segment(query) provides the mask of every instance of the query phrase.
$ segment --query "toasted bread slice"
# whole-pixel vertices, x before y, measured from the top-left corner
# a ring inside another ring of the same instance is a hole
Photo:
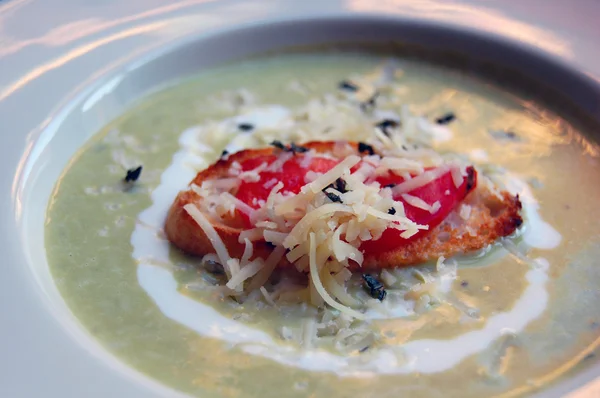
[[[500,238],[511,234],[523,223],[520,214],[521,204],[518,198],[506,192],[501,193],[501,199],[480,184],[477,188],[470,192],[462,203],[470,207],[470,215],[464,220],[459,214],[460,206],[449,214],[443,222],[429,232],[391,251],[366,253],[362,269],[377,269],[412,265],[436,259],[442,256],[448,258],[455,255],[475,251],[483,248]],[[192,190],[180,192],[171,207],[166,220],[165,231],[168,238],[174,245],[187,253],[199,256],[215,252],[212,244],[201,228],[185,210],[184,206],[190,203],[197,203],[203,199]],[[254,157],[276,154],[279,150],[275,148],[265,148],[240,151],[216,162],[208,168],[198,173],[191,184],[201,185],[203,181],[228,177],[229,170],[233,162],[241,162]],[[224,222],[212,225],[222,239],[231,257],[241,258],[245,245],[238,242],[239,235],[244,229],[242,220],[234,217]],[[302,146],[323,153],[331,153],[339,143],[333,142],[311,142]],[[254,242],[254,257],[267,257],[272,250],[272,245],[261,240]],[[353,150],[357,152],[359,147],[357,143],[348,143]],[[284,257],[279,265],[283,266],[289,264]]]

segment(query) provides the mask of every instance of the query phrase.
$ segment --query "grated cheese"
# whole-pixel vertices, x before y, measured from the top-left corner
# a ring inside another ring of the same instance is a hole
[[[229,252],[218,249],[216,257],[224,266],[228,279],[225,287],[236,292],[248,292],[254,301],[262,295],[271,306],[281,299],[299,302],[308,300],[316,306],[326,304],[340,311],[345,318],[364,319],[364,315],[352,308],[369,306],[348,293],[345,287],[352,275],[350,265],[362,265],[364,256],[360,249],[361,242],[379,239],[387,228],[399,230],[400,237],[407,239],[420,231],[429,229],[429,225],[420,225],[406,217],[404,203],[434,214],[441,209],[440,200],[430,204],[411,192],[432,182],[450,172],[455,184],[459,175],[461,184],[465,180],[458,165],[446,163],[437,153],[428,149],[404,148],[410,141],[404,133],[416,136],[423,133],[413,122],[403,120],[403,125],[391,137],[381,136],[379,129],[375,129],[375,140],[364,140],[376,150],[374,155],[356,156],[354,148],[344,141],[336,142],[333,153],[336,157],[311,150],[297,155],[284,151],[278,151],[276,158],[270,165],[264,162],[252,170],[243,171],[240,162],[233,162],[228,173],[232,176],[191,188],[205,199],[200,204],[208,217],[238,210],[247,215],[254,227],[240,232],[238,241],[245,246],[240,259],[229,258]],[[309,168],[315,157],[342,160],[325,173],[307,171],[304,176],[304,185],[298,194],[283,190],[284,183],[272,177],[261,185],[270,192],[266,200],[254,200],[252,208],[231,194],[241,181],[258,182],[263,171],[280,171],[287,161],[295,161],[304,169]],[[270,294],[264,286],[281,261],[288,261],[302,272],[309,272],[308,286],[278,284]],[[256,254],[253,242],[262,240],[272,243],[275,247],[266,260],[261,258],[251,259]],[[402,177],[404,181],[392,187],[383,188],[372,177],[391,173]],[[287,136],[296,142],[313,139],[312,127],[308,125],[294,129],[293,135]],[[397,282],[398,278],[384,269],[381,276],[388,286]],[[345,190],[330,187],[339,177],[345,181]],[[218,242],[210,232],[205,232],[212,243],[224,245],[217,233]],[[315,103],[313,109],[323,112],[323,105]],[[358,126],[365,121],[348,120],[350,124]],[[312,339],[317,328],[309,328]],[[272,139],[265,135],[261,138],[266,142]],[[359,341],[365,336],[355,336],[354,341]],[[340,199],[328,197],[323,191]],[[313,120],[308,111],[307,121]],[[374,125],[366,119],[366,126]],[[395,200],[400,195],[403,201]]]
[[[439,273],[441,271],[445,268],[444,260],[445,262],[445,258],[444,256],[440,256],[437,261],[436,264],[436,269]]]
[[[255,275],[264,267],[264,261],[259,258],[254,260],[238,270],[235,274],[234,273],[225,285],[232,290],[237,289],[242,287],[243,282]]]
[[[283,245],[283,243],[288,234],[284,232],[279,232],[271,230],[264,230],[263,234],[265,241],[269,242],[276,245]]]
[[[260,173],[266,169],[267,169],[268,165],[266,162],[258,166],[254,169],[246,171],[241,172],[238,176],[242,181],[249,182],[256,182],[260,181]]]
[[[275,307],[276,305],[275,301],[273,299],[269,293],[264,286],[261,286],[259,289],[265,299],[266,302],[271,305]]]
[[[233,204],[235,209],[239,210],[251,218],[255,211],[256,210],[251,207],[228,192],[224,192],[219,196],[224,202],[228,202]]]
[[[353,213],[353,209],[348,206],[331,202],[330,204],[326,204],[308,213],[296,224],[283,243],[286,248],[294,247],[307,238],[308,231],[312,224],[318,219],[338,212]]]
[[[380,167],[374,172],[378,175],[384,174],[391,171],[398,175],[406,175],[410,178],[409,172],[415,172],[419,174],[423,173],[424,171],[423,163],[419,161],[404,158],[390,157],[384,157],[380,163]]]
[[[419,197],[408,194],[402,194],[401,196],[406,202],[412,206],[429,212],[432,213],[432,206],[427,203]]]
[[[259,228],[271,229],[275,229],[278,227],[277,223],[270,221],[260,221],[256,223],[256,227]]]
[[[276,183],[277,185],[278,180],[274,178],[272,178],[264,183],[263,185],[265,189],[269,189],[273,187]]]
[[[342,284],[337,281],[331,274],[328,269],[325,269],[323,273],[323,283],[325,288],[336,298],[343,304],[349,307],[357,307],[361,305],[361,302],[350,295],[346,290]]]
[[[293,154],[289,152],[285,152],[281,154],[280,153],[277,159],[268,166],[267,171],[275,172],[280,171],[284,164],[291,159],[292,159],[293,155]]]
[[[247,263],[252,256],[253,252],[253,246],[251,242],[248,238],[244,238],[245,247],[244,250],[242,257],[240,261],[241,264],[244,265]]]
[[[456,188],[459,188],[462,184],[464,180],[463,173],[459,167],[457,166],[452,166],[451,169],[451,173],[453,181],[454,184]]]
[[[469,219],[471,214],[471,210],[472,210],[471,206],[464,204],[462,204],[460,208],[459,215],[465,221]]]
[[[238,242],[240,243],[244,243],[246,239],[250,240],[251,241],[256,241],[262,239],[263,235],[263,229],[261,228],[255,228],[253,229],[245,230],[241,232],[238,238]]]
[[[439,178],[445,174],[450,170],[448,166],[443,165],[434,169],[426,171],[411,179],[403,182],[399,184],[392,188],[392,192],[397,195],[410,192],[422,187]]]
[[[285,253],[285,249],[281,246],[277,246],[271,253],[267,258],[262,269],[257,273],[255,277],[250,283],[248,287],[249,290],[254,290],[262,286],[266,283],[276,267],[283,257]]]
[[[309,264],[311,281],[318,293],[327,304],[343,313],[360,320],[364,320],[365,318],[364,314],[358,312],[350,308],[339,303],[329,295],[321,282],[319,275],[319,271],[316,259],[316,246],[315,235],[312,231],[309,236]]]
[[[211,242],[217,254],[220,263],[224,265],[231,259],[228,251],[221,238],[210,222],[194,204],[185,204],[184,209],[200,227]]]
[[[317,178],[317,179],[308,185],[308,188],[314,193],[320,192],[323,189],[334,182],[344,174],[348,174],[350,169],[351,168],[360,162],[361,158],[355,155],[352,155],[347,157],[341,162],[325,173]]]

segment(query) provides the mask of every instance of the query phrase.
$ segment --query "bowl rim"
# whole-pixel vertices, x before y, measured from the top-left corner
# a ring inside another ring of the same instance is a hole
[[[212,40],[221,40],[228,35],[246,35],[261,29],[266,31],[296,24],[302,25],[301,30],[309,26],[314,29],[326,22],[333,24],[349,24],[355,27],[360,23],[368,25],[387,23],[393,28],[400,22],[406,27],[437,30],[437,35],[442,30],[460,35],[465,34],[468,30],[415,19],[404,19],[395,17],[357,14],[341,14],[316,17],[266,18],[233,28],[227,27],[223,29],[197,35],[187,36],[168,47],[160,48],[145,54],[141,61],[122,65],[108,72],[92,85],[75,91],[69,96],[64,104],[59,106],[54,120],[63,120],[58,115],[68,113],[82,105],[108,81],[124,70],[134,70],[156,62],[174,52]],[[475,31],[468,32],[483,40],[480,45],[492,43],[506,45],[523,56],[530,56],[539,62],[528,65],[530,73],[537,70],[540,62],[553,68],[545,78],[549,81],[565,73],[573,79],[570,83],[575,82],[588,89],[587,96],[600,99],[597,81],[574,69],[562,60],[532,47],[498,36],[482,34]],[[12,211],[19,216],[10,220],[15,222],[14,227],[22,230],[21,208],[23,198],[19,195],[18,190],[29,184],[29,176],[24,174],[27,169],[27,165],[34,166],[36,150],[38,154],[43,152],[45,148],[40,141],[44,134],[48,135],[51,130],[57,131],[61,126],[48,122],[43,127],[31,133],[27,139],[29,144],[27,156],[20,159],[16,176],[13,183]],[[563,381],[540,393],[539,397],[561,396],[597,377],[600,373],[600,365],[586,370],[567,380]],[[37,291],[30,274],[24,273],[22,269],[18,274],[14,272],[8,279],[29,287],[28,300],[33,307],[41,310],[44,306],[43,302],[45,293]],[[20,245],[13,235],[9,254],[15,263],[23,263],[23,253],[18,253]],[[571,89],[575,91],[572,95],[582,95],[577,85],[570,84]],[[599,117],[592,106],[588,111],[592,117]],[[3,226],[3,233],[8,237],[10,228]],[[52,323],[52,319],[46,319],[46,325]],[[579,396],[590,396],[583,392]],[[589,100],[582,103],[590,105]],[[564,94],[569,97],[568,89]]]

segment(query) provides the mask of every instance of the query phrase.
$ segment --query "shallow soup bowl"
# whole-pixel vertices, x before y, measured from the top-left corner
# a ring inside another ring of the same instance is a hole
[[[86,76],[64,77],[70,88],[52,107],[34,102],[32,113],[37,124],[26,136],[8,136],[2,146],[2,229],[5,255],[0,308],[4,320],[1,334],[10,362],[2,361],[3,385],[0,390],[10,396],[34,396],[44,391],[51,396],[69,391],[70,396],[177,396],[181,393],[152,379],[120,359],[95,339],[94,334],[80,323],[62,297],[50,270],[46,256],[44,229],[47,208],[55,185],[71,158],[93,134],[144,98],[202,71],[256,55],[284,50],[331,46],[341,49],[378,48],[399,56],[439,63],[501,86],[527,101],[537,101],[578,125],[585,134],[600,124],[600,90],[598,82],[556,54],[501,34],[418,18],[365,15],[340,12],[318,17],[297,16],[273,17],[201,31],[198,27],[186,26],[157,46],[147,46],[129,57]],[[549,383],[523,393],[544,397],[558,397],[570,394],[574,397],[594,396],[594,381],[600,374],[600,363],[593,363],[561,375],[548,375]],[[0,103],[1,128],[9,135],[11,130],[24,131],[18,119],[28,117],[27,96],[44,95],[25,83],[23,87],[6,94]],[[589,133],[588,140],[597,143],[598,136]],[[36,376],[36,386],[31,386],[31,374]],[[45,82],[48,89],[57,83]]]

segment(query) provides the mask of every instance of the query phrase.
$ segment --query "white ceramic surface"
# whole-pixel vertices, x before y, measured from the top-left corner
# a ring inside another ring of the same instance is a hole
[[[417,29],[421,22],[443,26],[455,26],[495,37],[504,37],[514,43],[580,72],[589,79],[560,80],[561,68],[539,68],[539,59],[523,60],[522,68],[533,75],[539,69],[539,80],[556,83],[571,98],[600,120],[600,96],[592,84],[600,81],[600,56],[597,51],[600,28],[596,20],[600,13],[600,1],[580,0],[567,2],[496,0],[479,1],[415,0],[333,0],[329,1],[235,0],[116,0],[100,2],[87,0],[0,0],[0,173],[0,248],[4,255],[0,287],[0,397],[98,397],[115,396],[132,397],[175,396],[173,392],[130,369],[104,351],[78,326],[58,294],[48,272],[42,247],[42,223],[48,194],[67,159],[86,138],[136,98],[161,83],[233,56],[290,43],[290,38],[273,35],[278,26],[266,27],[261,37],[232,33],[225,47],[208,40],[205,45],[200,39],[244,25],[261,25],[263,21],[321,18],[307,30],[298,24],[294,42],[307,43],[335,37],[336,33],[326,24],[339,18],[364,24],[378,14],[390,22],[379,30],[346,29],[339,34],[376,39],[394,34],[393,20],[412,21],[413,29],[403,30],[413,41],[427,42],[429,38]],[[561,396],[600,374],[599,367],[588,370],[542,395]],[[448,36],[442,46],[468,47],[459,36]],[[480,55],[499,62],[498,55],[482,50]],[[600,396],[599,391],[581,392],[587,396]],[[158,57],[177,47],[172,57]],[[219,54],[209,59],[199,54]],[[78,134],[54,134],[59,130]],[[196,56],[185,51],[194,48]]]

